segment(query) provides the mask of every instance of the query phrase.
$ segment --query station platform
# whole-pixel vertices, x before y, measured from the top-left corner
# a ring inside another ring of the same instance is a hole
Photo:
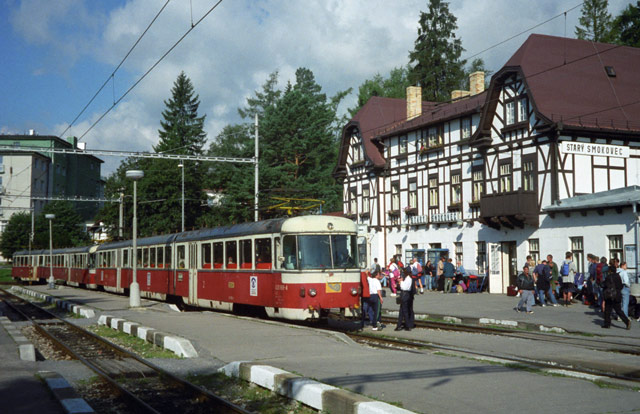
[[[189,372],[202,374],[236,361],[250,361],[272,366],[383,401],[394,403],[417,413],[475,413],[479,412],[512,413],[517,402],[518,411],[528,413],[551,411],[586,412],[640,411],[640,393],[632,390],[601,387],[589,381],[530,372],[505,365],[468,359],[463,355],[444,355],[437,352],[384,350],[356,344],[344,335],[291,324],[283,324],[208,311],[196,312],[177,312],[165,303],[143,300],[141,309],[128,309],[128,297],[101,292],[64,287],[49,291],[46,286],[31,286],[33,290],[60,297],[95,309],[96,318],[74,320],[83,324],[95,323],[101,314],[108,314],[189,339],[198,353],[196,360],[180,360],[176,362],[189,367]],[[600,324],[601,317],[579,303],[568,307],[535,307],[533,315],[521,314],[514,311],[519,298],[488,294],[448,294],[429,292],[415,298],[415,313],[466,318],[487,318],[537,323],[593,334],[602,334]],[[405,332],[391,332],[394,326],[388,326],[381,332],[428,341],[448,341],[471,348],[483,348],[504,352],[526,352],[534,356],[553,354],[566,361],[578,358],[602,359],[606,364],[630,367],[640,371],[640,360],[637,356],[583,351],[576,355],[575,350],[558,345],[552,349],[541,349],[541,345],[516,339],[501,342],[484,336],[465,333],[450,333],[421,329]],[[640,338],[640,323],[633,321],[632,330],[626,331],[620,321],[605,333],[637,343]],[[387,294],[383,307],[385,311],[392,312],[399,310],[395,300]]]

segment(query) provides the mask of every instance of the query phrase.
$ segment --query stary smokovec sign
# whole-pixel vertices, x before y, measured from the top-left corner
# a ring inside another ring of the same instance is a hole
[[[560,141],[560,152],[567,154],[573,154],[624,158],[629,158],[630,154],[629,147],[603,144],[590,143],[566,141]]]

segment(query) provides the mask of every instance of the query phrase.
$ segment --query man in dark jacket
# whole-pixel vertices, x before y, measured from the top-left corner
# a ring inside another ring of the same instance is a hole
[[[550,292],[551,272],[546,260],[541,260],[543,261],[534,268],[534,276],[536,283],[536,290],[538,298],[542,307],[546,306],[545,305],[545,293],[548,297],[547,299],[557,307],[557,302],[552,292]]]
[[[450,293],[453,285],[453,281],[455,276],[455,268],[452,262],[452,258],[450,258],[444,262],[443,271],[443,275],[445,283],[444,284],[444,288],[443,293]]]
[[[535,303],[534,294],[534,281],[533,277],[529,273],[529,266],[525,265],[523,268],[523,272],[518,277],[517,282],[517,286],[521,294],[521,298],[515,310],[519,312],[522,310],[522,305],[526,303],[526,312],[529,314],[533,314],[532,307]]]
[[[621,309],[622,295],[621,291],[623,286],[622,280],[620,276],[617,272],[614,266],[610,266],[609,271],[603,283],[603,294],[605,306],[604,315],[604,323],[601,328],[610,328],[611,324],[611,315],[612,309],[615,310],[617,315],[625,322],[628,331],[630,328],[630,321]]]

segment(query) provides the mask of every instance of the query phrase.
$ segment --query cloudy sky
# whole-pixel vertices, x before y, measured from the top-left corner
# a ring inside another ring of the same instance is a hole
[[[416,36],[420,10],[428,10],[427,0],[225,0],[210,14],[117,106],[87,134],[88,128],[150,68],[180,37],[215,4],[217,0],[171,0],[162,13],[113,78],[87,110],[64,135],[82,136],[89,149],[149,151],[156,141],[164,103],[178,74],[183,70],[192,81],[201,101],[200,114],[206,114],[206,130],[211,140],[226,124],[239,122],[237,110],[264,82],[270,72],[279,71],[281,84],[292,78],[297,67],[310,67],[324,91],[330,95],[351,87],[355,90],[363,81],[376,73],[387,74],[392,68],[406,64]],[[3,62],[0,68],[0,134],[22,134],[33,128],[39,134],[60,136],[105,81],[167,0],[22,0],[0,0],[0,46]],[[457,34],[462,40],[466,58],[579,5],[579,0],[451,0],[449,9],[458,19]],[[562,16],[479,55],[495,73],[531,32],[572,37],[581,11],[578,7]],[[614,17],[630,2],[623,0],[610,0],[609,11]],[[111,173],[121,160],[111,157],[104,158],[103,175]],[[343,104],[342,111],[353,105],[356,99],[355,91]]]

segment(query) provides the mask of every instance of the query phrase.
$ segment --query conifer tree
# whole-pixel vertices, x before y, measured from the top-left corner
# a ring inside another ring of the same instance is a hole
[[[576,37],[580,39],[591,40],[597,42],[605,42],[610,41],[611,29],[611,15],[607,12],[608,4],[608,0],[585,0],[582,6],[581,11],[582,15],[579,19],[579,26],[576,26],[575,31]]]
[[[358,88],[358,100],[356,106],[348,110],[352,117],[364,106],[371,97],[376,96],[392,98],[405,98],[406,94],[406,88],[410,85],[408,77],[409,68],[405,67],[398,67],[391,70],[387,78],[378,73],[371,78],[364,81]]]
[[[449,101],[451,91],[460,88],[463,82],[465,61],[460,59],[463,49],[460,38],[456,38],[455,31],[457,27],[457,19],[449,10],[448,3],[441,0],[429,0],[429,11],[420,13],[418,36],[414,44],[414,50],[409,53],[410,64],[409,80],[412,85],[420,85],[422,89],[423,99],[430,101]]]
[[[612,23],[612,27],[611,42],[622,45],[634,47],[640,47],[640,1],[637,1],[635,6],[631,3],[622,11],[620,15],[615,18]]]

